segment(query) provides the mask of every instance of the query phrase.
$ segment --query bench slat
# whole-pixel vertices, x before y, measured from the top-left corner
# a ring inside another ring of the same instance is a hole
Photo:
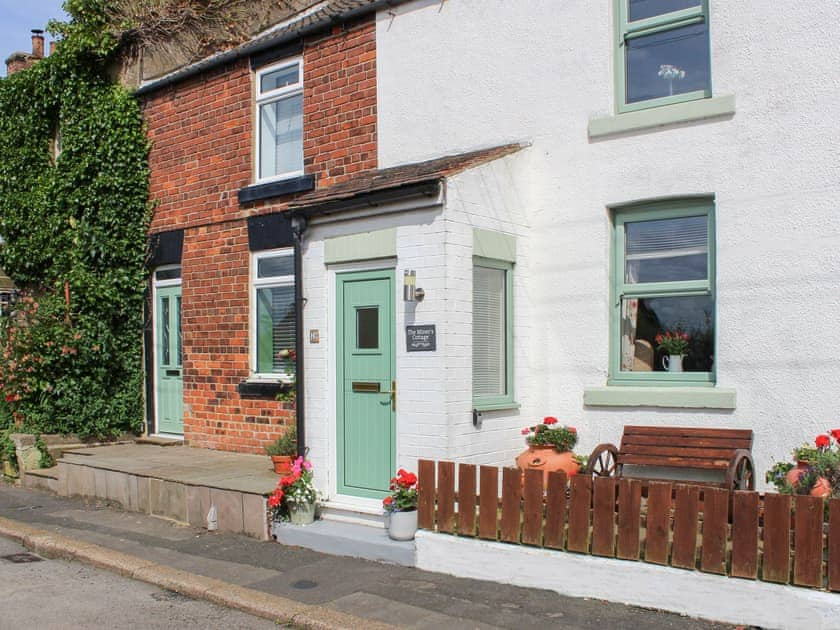
[[[736,449],[709,449],[674,447],[665,447],[630,445],[623,444],[620,453],[625,454],[663,456],[677,456],[689,458],[706,459],[710,459],[714,460],[721,459],[731,459]]]
[[[742,449],[751,449],[752,443],[752,439],[742,438],[721,438],[691,437],[689,438],[682,438],[682,445],[687,446],[700,448],[704,447],[717,448]],[[624,435],[622,439],[622,445],[631,445],[674,446],[674,437],[668,436],[632,435]]]
[[[648,466],[680,467],[687,468],[718,469],[727,469],[729,466],[729,460],[725,459],[703,459],[672,456],[636,455],[632,454],[619,453],[619,463],[626,464]]]
[[[734,429],[691,428],[677,427],[666,427],[644,426],[628,425],[624,427],[624,435],[643,435],[666,436],[673,436],[677,437],[682,436],[715,437],[748,439],[752,440],[753,436],[752,430]]]

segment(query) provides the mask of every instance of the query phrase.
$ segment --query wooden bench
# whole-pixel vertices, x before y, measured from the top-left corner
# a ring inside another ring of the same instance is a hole
[[[586,472],[594,476],[632,477],[648,481],[661,480],[721,487],[732,490],[755,490],[754,468],[751,453],[753,434],[752,430],[708,428],[657,427],[651,426],[625,426],[620,449],[611,444],[600,444],[593,451],[588,461]],[[642,472],[645,467],[663,467],[675,469],[690,469],[725,473],[722,481],[712,481],[663,479],[660,472],[659,479],[633,475],[625,475],[624,465],[630,465]]]

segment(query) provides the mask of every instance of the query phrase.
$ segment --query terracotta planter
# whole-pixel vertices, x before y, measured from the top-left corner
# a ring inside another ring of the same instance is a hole
[[[278,474],[290,474],[291,472],[293,458],[290,456],[283,456],[273,455],[271,458],[274,468],[274,472]]]
[[[530,445],[527,450],[521,453],[516,459],[516,465],[522,470],[534,469],[543,471],[544,485],[547,485],[549,472],[563,470],[569,477],[578,473],[580,466],[575,460],[572,451],[558,452],[553,445]]]
[[[823,498],[830,497],[832,490],[830,482],[825,477],[818,477],[814,485],[809,494],[814,497]],[[785,475],[788,482],[795,489],[799,482],[800,475],[810,467],[809,462],[797,462],[796,467],[791,470]]]
[[[389,523],[388,534],[391,539],[401,541],[408,541],[414,539],[418,527],[417,520],[417,509],[406,511],[395,511],[391,513]]]

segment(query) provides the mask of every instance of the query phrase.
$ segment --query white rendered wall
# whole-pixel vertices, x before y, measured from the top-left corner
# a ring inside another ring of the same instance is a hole
[[[687,124],[589,141],[587,121],[613,113],[612,2],[536,0],[526,3],[497,0],[421,0],[380,13],[377,26],[378,132],[380,167],[521,139],[533,141],[527,157],[531,173],[520,177],[515,192],[531,230],[528,243],[518,242],[519,252],[528,251],[528,321],[518,321],[519,331],[529,330],[527,372],[517,369],[517,390],[524,393],[522,415],[555,415],[580,427],[582,453],[601,441],[616,441],[627,423],[741,427],[756,429],[754,452],[759,473],[820,431],[840,426],[840,293],[837,288],[840,271],[840,168],[837,31],[840,3],[711,2],[712,82],[715,96],[735,94],[737,106],[735,117]],[[583,388],[606,384],[608,360],[608,204],[638,199],[697,193],[715,193],[717,229],[717,383],[737,390],[737,407],[733,412],[668,409],[583,407]],[[452,390],[446,403],[452,427],[449,443],[493,463],[513,439],[496,433],[506,423],[514,433],[523,421],[514,415],[484,424],[486,439],[464,428],[466,397]]]

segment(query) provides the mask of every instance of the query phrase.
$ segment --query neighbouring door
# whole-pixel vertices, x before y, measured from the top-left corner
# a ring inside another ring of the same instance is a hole
[[[361,497],[382,498],[388,490],[389,482],[395,471],[396,395],[395,369],[394,270],[341,274],[337,275],[337,326],[338,354],[337,439],[338,493]]]
[[[183,435],[183,385],[182,374],[181,285],[156,286],[155,346],[157,433]]]

